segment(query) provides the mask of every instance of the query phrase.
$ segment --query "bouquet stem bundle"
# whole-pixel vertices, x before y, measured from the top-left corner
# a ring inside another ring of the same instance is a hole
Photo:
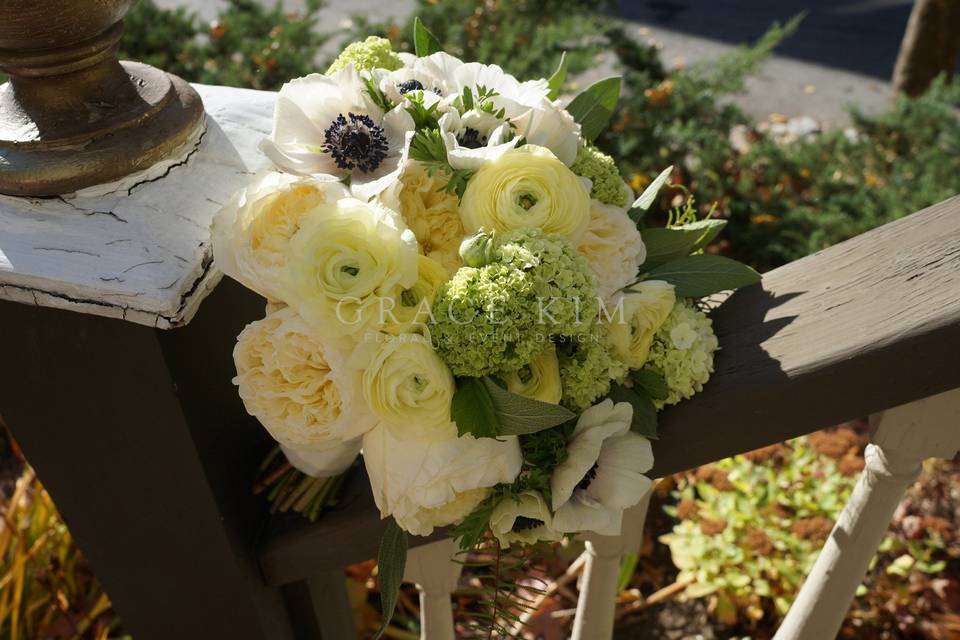
[[[271,504],[270,513],[294,511],[301,514],[313,523],[324,511],[338,505],[342,485],[347,472],[335,476],[318,478],[307,475],[291,465],[283,454],[279,446],[275,446],[265,458],[260,467],[253,489],[254,495],[264,495]]]

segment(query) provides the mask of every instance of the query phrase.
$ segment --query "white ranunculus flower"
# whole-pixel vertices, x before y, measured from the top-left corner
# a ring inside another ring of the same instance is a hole
[[[293,293],[289,302],[315,329],[333,337],[357,336],[380,325],[382,305],[416,283],[418,276],[418,250],[415,235],[404,226],[400,216],[375,201],[367,203],[351,198],[344,198],[330,204],[317,207],[290,241],[287,288]]]
[[[582,412],[567,448],[568,458],[556,468],[551,479],[552,506],[554,513],[554,527],[563,532],[593,531],[602,535],[620,535],[622,511],[638,503],[653,482],[642,474],[654,466],[650,440],[630,431],[632,408],[626,401],[614,404],[612,400],[606,399]]]
[[[517,131],[518,135],[524,137],[528,143],[548,148],[567,166],[571,166],[576,159],[581,140],[581,127],[563,107],[559,101],[552,101],[545,98],[523,114],[511,120]]]
[[[551,346],[547,351],[536,357],[519,371],[501,373],[502,377],[507,386],[508,391],[526,397],[548,403],[559,404],[562,396],[562,385],[558,359],[555,346]]]
[[[269,172],[235,194],[215,216],[212,226],[213,249],[216,266],[224,273],[271,300],[286,300],[289,294],[283,287],[290,239],[299,229],[302,221],[316,206],[349,196],[348,189],[331,177],[302,177],[276,172]]]
[[[371,411],[380,419],[391,424],[401,433],[414,433],[427,438],[447,438],[451,432],[451,403],[455,389],[453,375],[427,339],[417,334],[407,333],[389,338],[382,343],[363,374],[363,395]]]
[[[670,314],[676,301],[674,286],[666,281],[647,280],[635,284],[612,298],[614,307],[609,325],[609,339],[615,355],[630,368],[637,369],[641,367],[647,362],[654,336]],[[696,338],[696,334],[692,332],[693,337],[688,345]],[[678,337],[688,336],[681,331]]]
[[[471,233],[483,229],[490,231],[508,231],[519,229],[539,228],[548,233],[558,233],[577,244],[589,224],[590,214],[589,187],[548,149],[529,144],[507,151],[497,158],[485,161],[470,180],[460,202],[460,214],[465,230]]]
[[[240,333],[233,353],[238,375],[232,380],[239,388],[239,393],[248,412],[257,418],[280,444],[291,449],[329,453],[343,444],[357,439],[374,425],[376,419],[368,410],[361,391],[362,373],[346,366],[346,356],[338,349],[320,340],[312,329],[289,306],[271,312],[263,319],[250,324]]]
[[[629,217],[625,209],[603,204],[595,199],[591,201],[590,219],[586,231],[579,241],[577,249],[590,266],[597,279],[597,295],[606,300],[619,290],[636,281],[639,268],[646,258],[646,249],[636,225]]]
[[[564,532],[556,527],[554,519],[542,495],[535,491],[525,491],[515,498],[507,497],[500,501],[491,513],[490,524],[491,530],[503,547],[508,547],[514,542],[525,544],[533,544],[539,541],[556,541],[561,539]]]
[[[445,439],[425,438],[410,434],[386,423],[381,423],[363,437],[363,456],[375,499],[382,517],[393,516],[403,529],[414,535],[429,535],[434,528],[457,523],[474,510],[496,484],[514,482],[523,464],[517,437],[477,439],[469,435],[457,437],[455,426],[451,435]]]
[[[350,177],[352,191],[361,199],[368,199],[386,188],[398,177],[414,122],[401,104],[386,113],[372,101],[359,74],[352,64],[329,76],[313,74],[287,82],[278,93],[272,134],[260,145],[265,154],[284,171],[300,174],[328,174],[340,177]]]

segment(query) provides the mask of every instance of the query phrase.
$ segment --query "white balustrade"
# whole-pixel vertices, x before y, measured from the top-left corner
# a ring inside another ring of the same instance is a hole
[[[866,451],[866,466],[852,494],[774,640],[823,640],[836,637],[850,604],[887,529],[894,512],[906,489],[918,476],[924,459],[934,457],[952,459],[960,448],[960,388],[876,414],[871,418],[872,440]]]
[[[586,559],[572,635],[572,640],[608,640],[612,637],[619,576],[622,557],[625,553],[636,552],[642,543],[643,528],[652,491],[652,487],[637,505],[625,511],[623,517],[622,532],[620,536],[603,536],[592,534],[586,536]]]
[[[440,541],[409,549],[404,577],[404,581],[416,583],[420,596],[421,640],[454,640],[455,636],[454,632],[451,594],[456,590],[462,569],[462,565],[455,561],[457,547],[452,539],[444,539]]]

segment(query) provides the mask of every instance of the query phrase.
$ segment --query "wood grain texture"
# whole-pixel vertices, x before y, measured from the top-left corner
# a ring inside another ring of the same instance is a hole
[[[256,146],[270,131],[276,93],[196,85],[207,111],[207,127],[201,138],[178,159],[167,160],[145,172],[110,185],[88,189],[75,197],[44,199],[18,198],[0,195],[0,299],[117,318],[162,329],[181,326],[190,320],[201,302],[219,281],[220,274],[212,264],[209,226],[215,212],[256,173],[270,164]]]
[[[139,640],[202,640],[213,637],[235,640],[293,640],[294,636],[281,595],[265,586],[258,571],[256,542],[264,514],[264,501],[250,492],[258,464],[271,445],[265,431],[246,414],[230,380],[234,368],[230,354],[236,333],[246,322],[262,314],[263,300],[233,282],[223,282],[189,326],[170,333],[103,317],[0,301],[0,352],[5,356],[0,370],[0,412],[55,502],[67,525],[116,607],[128,633]]]
[[[661,476],[770,444],[960,386],[960,197],[956,197],[766,274],[761,284],[733,293],[712,315],[721,347],[713,377],[700,395],[662,412],[660,423],[661,439],[654,444],[654,476]]]
[[[949,200],[766,274],[763,282],[729,296],[711,313],[722,348],[716,358],[716,372],[701,394],[661,413],[660,439],[653,444],[656,461],[652,476],[666,475],[955,388],[960,384],[960,196]],[[375,556],[382,526],[371,497],[361,497],[347,509],[308,526],[302,523],[266,539],[260,563],[269,582],[280,584],[302,578],[303,574]],[[358,478],[351,490],[363,496],[365,478]],[[423,544],[426,539],[411,537],[411,545]]]

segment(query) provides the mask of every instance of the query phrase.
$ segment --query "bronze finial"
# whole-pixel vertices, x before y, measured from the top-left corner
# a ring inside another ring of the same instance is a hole
[[[147,168],[186,144],[203,120],[203,105],[197,93],[182,79],[141,63],[118,61],[116,52],[123,29],[122,20],[136,0],[4,0],[0,5],[0,69],[10,75],[10,81],[0,87],[0,194],[46,196],[70,193],[88,186],[106,183]]]

